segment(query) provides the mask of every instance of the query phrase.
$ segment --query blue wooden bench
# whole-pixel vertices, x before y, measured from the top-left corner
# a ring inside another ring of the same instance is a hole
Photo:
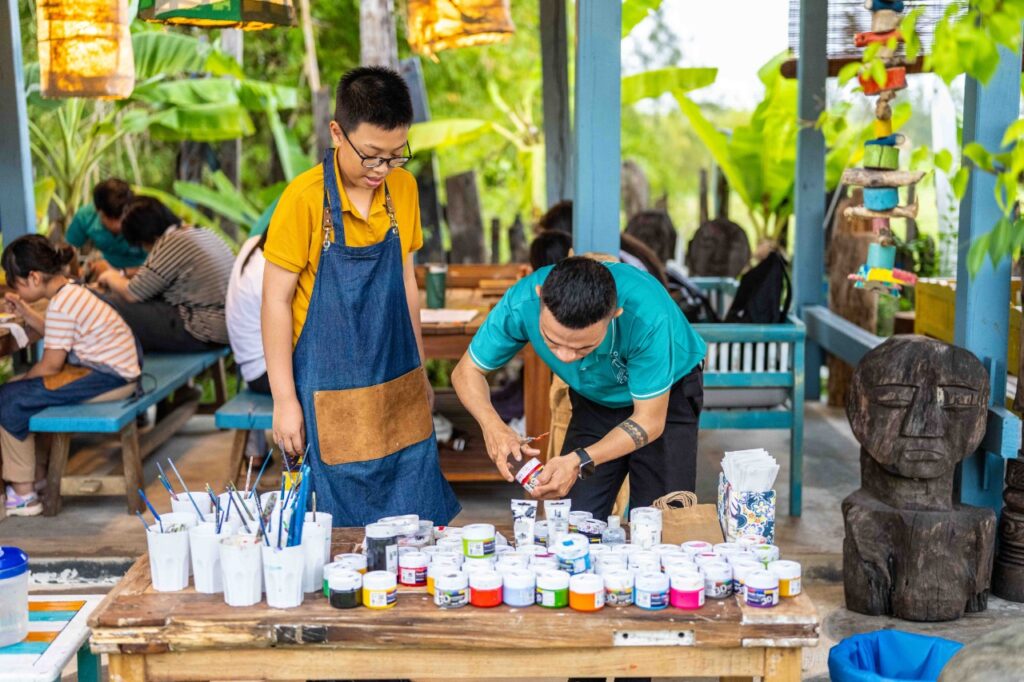
[[[137,417],[207,370],[215,367],[214,378],[218,402],[223,404],[225,392],[224,358],[230,353],[228,348],[201,353],[179,354],[149,354],[145,356],[141,384],[145,393],[142,397],[119,401],[79,404],[48,408],[33,416],[30,421],[30,431],[53,434],[47,473],[47,486],[43,496],[44,515],[51,516],[60,512],[62,495],[126,495],[129,511],[145,511],[137,490],[144,486],[142,460],[173,435],[198,409],[198,400],[189,400],[178,405],[141,434],[137,427]],[[123,476],[103,475],[65,475],[72,435],[81,433],[100,434],[118,434],[122,443]]]
[[[694,328],[709,346],[704,372],[705,400],[700,422],[701,429],[785,429],[790,431],[790,516],[800,516],[802,505],[802,454],[804,423],[804,356],[806,328],[800,320],[791,314],[785,324],[694,324]],[[709,293],[717,312],[723,317],[729,300],[736,290],[737,280],[725,278],[695,278],[693,282]]]
[[[247,389],[241,391],[232,399],[218,408],[215,414],[215,424],[217,428],[235,430],[230,460],[229,476],[233,478],[239,473],[249,433],[253,430],[268,430],[272,429],[273,401],[270,395],[257,393]]]

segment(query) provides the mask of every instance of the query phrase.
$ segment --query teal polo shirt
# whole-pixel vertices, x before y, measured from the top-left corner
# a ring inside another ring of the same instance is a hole
[[[561,362],[549,349],[539,329],[539,319],[542,303],[535,289],[544,282],[553,266],[542,268],[509,289],[488,316],[472,340],[468,351],[473,362],[487,372],[502,367],[528,342],[532,344],[539,357],[576,392],[590,400],[609,407],[627,407],[637,400],[651,399],[664,393],[702,361],[706,353],[706,345],[687,322],[678,305],[656,279],[631,265],[620,263],[605,263],[615,280],[619,306],[623,313],[613,320],[603,341],[595,350],[580,360],[570,363]]]
[[[80,249],[87,241],[91,241],[111,266],[117,269],[139,267],[145,262],[146,254],[143,249],[129,245],[122,235],[115,235],[103,226],[98,211],[91,203],[77,211],[65,235],[66,242]]]

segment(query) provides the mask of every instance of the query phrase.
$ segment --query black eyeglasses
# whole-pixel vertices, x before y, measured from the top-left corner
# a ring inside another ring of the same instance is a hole
[[[395,168],[403,166],[410,160],[412,155],[410,146],[407,140],[405,146],[408,153],[406,156],[386,157],[380,157],[366,156],[359,151],[352,142],[342,127],[341,131],[345,139],[353,150],[361,160],[361,165],[365,168],[371,169],[386,164],[391,168]]]

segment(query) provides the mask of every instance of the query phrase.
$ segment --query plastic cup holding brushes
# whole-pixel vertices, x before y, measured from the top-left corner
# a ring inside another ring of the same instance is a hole
[[[173,512],[194,512],[198,519],[202,519],[204,515],[212,511],[212,507],[207,497],[199,493],[194,494],[189,491],[180,473],[172,460],[168,458],[167,462],[181,486],[184,494],[176,494],[168,481],[163,469],[158,461],[157,465],[161,481],[171,495],[171,506]]]
[[[263,569],[268,605],[274,608],[291,608],[302,604],[305,579],[305,564],[307,552],[302,543],[304,522],[311,486],[310,470],[308,465],[302,465],[293,477],[280,507],[282,523],[270,533],[264,533],[262,551]],[[314,560],[318,557],[322,559],[324,543],[322,535],[316,535],[314,530],[313,543],[316,548]],[[261,518],[261,532],[267,529]],[[319,571],[322,586],[322,564]],[[319,530],[319,526],[312,524]]]
[[[188,587],[190,567],[189,529],[196,525],[196,516],[191,513],[173,513],[158,514],[143,491],[139,489],[139,495],[154,517],[154,524],[146,524],[142,514],[138,514],[146,526],[146,534],[152,584],[156,591],[178,591]]]

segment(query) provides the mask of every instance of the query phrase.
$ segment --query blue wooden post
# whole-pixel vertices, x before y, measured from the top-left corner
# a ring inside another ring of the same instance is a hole
[[[798,132],[795,189],[795,229],[792,241],[794,299],[796,312],[802,319],[805,307],[825,304],[824,283],[825,147],[822,133],[813,126],[826,106],[826,82],[828,70],[826,45],[828,16],[827,2],[800,2],[798,81],[798,118],[802,128]],[[817,400],[820,396],[820,370],[822,363],[821,346],[808,336],[805,353],[806,399]]]
[[[597,252],[618,255],[619,247],[621,85],[621,3],[578,0],[576,4],[577,17],[575,87],[575,195],[573,217],[574,247],[576,253]]]
[[[955,328],[954,343],[973,352],[990,370],[990,404],[1001,408],[1005,403],[1009,325],[1009,311],[1011,264],[1007,256],[994,268],[987,256],[980,271],[972,278],[967,270],[968,254],[972,241],[993,228],[1002,215],[994,198],[995,176],[972,168],[967,192],[961,204],[959,228]],[[1006,127],[1018,118],[1021,92],[1021,52],[1000,48],[1000,64],[992,80],[985,86],[968,77],[965,86],[963,143],[978,142],[991,151],[999,150]],[[1002,506],[1004,459],[980,449],[963,462],[960,497],[962,502],[992,508],[998,513]]]
[[[4,7],[0,9],[0,102],[4,102],[0,109],[0,153],[0,223],[4,243],[8,244],[17,237],[35,232],[35,211],[31,161],[28,134],[21,48],[21,42],[17,0],[5,0]]]

